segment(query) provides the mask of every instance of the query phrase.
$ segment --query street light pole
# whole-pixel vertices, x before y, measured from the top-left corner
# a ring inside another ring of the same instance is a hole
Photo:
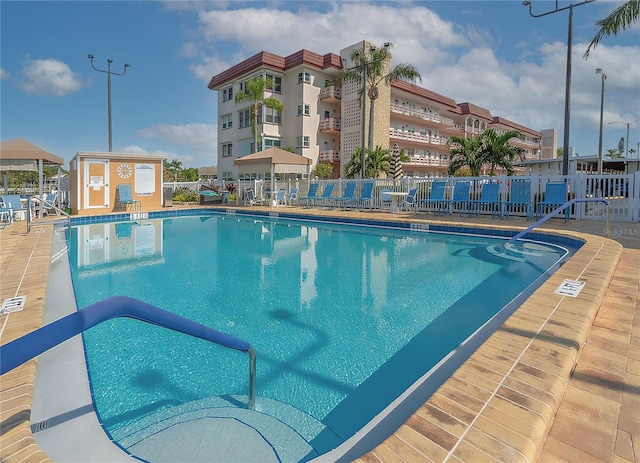
[[[604,103],[605,81],[607,77],[601,68],[596,68],[596,74],[601,74],[602,81],[601,88],[601,94],[600,117],[599,134],[598,157],[598,166],[597,173],[602,175],[603,163],[602,149],[603,139],[603,113]]]
[[[609,122],[609,124],[622,124],[626,125],[627,129],[626,134],[626,149],[625,158],[627,158],[628,160],[629,154],[629,144],[630,126],[639,121],[640,121],[640,119],[636,119],[636,120],[629,122],[620,122],[622,121]]]
[[[570,112],[571,80],[572,56],[572,30],[573,8],[585,4],[592,2],[596,0],[585,0],[579,3],[560,8],[559,9],[558,0],[555,1],[555,9],[539,14],[532,13],[532,6],[533,0],[525,0],[522,4],[529,7],[529,13],[531,17],[537,18],[569,9],[568,33],[567,48],[566,71],[565,94],[564,129],[563,154],[563,175],[568,175],[569,155],[569,150]]]
[[[106,73],[108,77],[107,82],[108,80],[108,136],[109,152],[112,152],[112,119],[111,96],[111,75],[121,76],[125,75],[127,68],[131,66],[128,64],[124,64],[124,68],[122,73],[118,73],[111,71],[111,65],[114,61],[111,59],[107,59],[107,70],[98,69],[94,65],[93,61],[94,57],[91,53],[87,55],[90,60],[92,68],[96,71]]]
[[[362,62],[350,68],[346,67],[346,60],[343,58],[343,66],[345,70],[350,71],[362,68],[363,83],[362,81],[362,113],[361,136],[361,178],[364,179],[366,174],[366,149],[365,145],[366,129],[366,109],[367,87],[367,68],[371,65],[386,59],[387,54],[390,43],[386,42],[384,45],[385,52],[383,56],[377,59],[372,59],[371,61],[367,61],[366,48],[363,44],[362,57]],[[372,54],[377,49],[372,45],[370,50]],[[356,55],[359,56],[360,50],[356,51]]]

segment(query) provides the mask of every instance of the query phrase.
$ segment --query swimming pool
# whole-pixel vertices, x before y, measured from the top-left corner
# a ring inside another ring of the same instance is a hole
[[[70,252],[77,301],[79,308],[117,293],[135,297],[252,342],[258,354],[258,409],[296,431],[310,447],[300,446],[290,461],[308,459],[332,449],[359,429],[499,311],[531,293],[530,284],[567,256],[566,247],[530,244],[526,259],[512,255],[508,260],[489,252],[504,241],[494,238],[382,228],[211,214],[204,216],[118,223],[99,223],[78,227]],[[242,408],[242,394],[246,392],[246,369],[237,355],[157,328],[119,319],[86,332],[85,343],[96,407],[106,429],[129,449],[157,434],[157,430],[204,409],[223,408],[213,398],[221,397],[225,407]]]

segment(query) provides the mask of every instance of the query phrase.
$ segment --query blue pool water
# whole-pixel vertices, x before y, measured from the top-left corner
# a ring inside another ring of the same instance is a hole
[[[80,309],[112,295],[131,296],[250,342],[257,352],[257,406],[267,414],[281,403],[284,410],[300,411],[323,424],[321,431],[298,430],[315,448],[312,456],[326,452],[353,434],[505,306],[530,291],[530,285],[568,255],[565,247],[533,244],[525,257],[501,258],[490,252],[505,241],[497,238],[217,214],[200,216],[82,225],[70,237],[70,262],[77,303]],[[115,319],[91,329],[83,335],[96,409],[105,429],[114,436],[127,433],[150,416],[220,397],[240,408],[248,389],[247,358],[243,354],[131,319]]]

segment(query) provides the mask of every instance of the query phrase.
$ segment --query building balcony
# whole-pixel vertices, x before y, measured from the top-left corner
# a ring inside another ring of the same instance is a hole
[[[450,137],[441,135],[431,135],[393,128],[390,128],[389,135],[390,138],[401,140],[407,142],[412,142],[422,144],[427,144],[437,146],[446,145]]]
[[[325,151],[320,151],[319,156],[319,162],[340,162],[340,155],[339,151],[335,150],[323,150]]]
[[[320,132],[340,132],[340,118],[324,118],[320,123]]]
[[[443,167],[448,167],[449,163],[448,159],[443,159],[427,157],[409,156],[409,161],[403,164],[415,166]]]
[[[463,132],[463,126],[456,123],[453,119],[444,117],[437,114],[420,111],[400,105],[395,105],[391,104],[390,108],[392,115],[398,115],[407,120],[415,119],[419,119],[420,121],[428,123],[427,125],[437,127],[442,130],[446,130],[453,133],[459,133]]]
[[[341,90],[334,86],[328,86],[330,87],[325,87],[321,89],[319,95],[319,99],[323,101],[329,100],[333,100],[338,101],[341,99]]]

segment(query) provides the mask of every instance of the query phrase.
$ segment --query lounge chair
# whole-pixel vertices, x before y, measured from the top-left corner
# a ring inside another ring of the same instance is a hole
[[[245,188],[244,195],[244,206],[253,206],[257,204],[261,205],[263,204],[263,200],[259,198],[257,198],[252,188]]]
[[[132,190],[130,184],[118,184],[116,190],[115,209],[120,209],[124,211],[128,208],[132,211],[137,211],[141,209],[141,204],[139,200],[134,200],[132,196]]]
[[[200,205],[213,204],[222,204],[223,200],[223,195],[212,190],[200,190],[198,192],[200,199]]]
[[[353,201],[356,199],[355,194],[356,182],[347,182],[342,196],[338,198],[334,198],[332,202],[332,206],[339,206],[343,209],[346,209],[348,203]]]
[[[545,187],[545,193],[544,200],[540,202],[536,205],[536,218],[540,219],[546,212],[551,211],[565,204],[568,200],[568,194],[567,183],[563,182],[556,183],[548,182]],[[564,209],[565,222],[569,221],[570,209],[568,207]]]
[[[408,209],[406,210],[413,209],[416,214],[418,213],[417,205],[418,205],[416,198],[418,190],[417,188],[410,189],[401,206],[401,210]]]
[[[9,209],[10,221],[11,223],[18,215],[22,220],[28,209],[22,205],[21,199],[19,195],[4,195],[0,197],[0,201],[4,204],[4,209]]]
[[[4,229],[7,225],[11,223],[11,209],[5,207],[4,203],[1,199],[0,202],[0,229]]]
[[[309,208],[313,201],[318,198],[317,192],[318,193],[319,184],[315,183],[312,183],[309,188],[308,192],[306,196],[302,196],[298,198],[299,202],[299,203],[303,201],[305,202],[305,208]]]
[[[381,198],[380,196],[380,201],[381,209],[385,209],[390,208],[392,202],[392,198],[390,194],[389,193],[393,191],[391,188],[383,188],[380,190]]]
[[[53,211],[57,215],[59,215],[58,208],[57,210],[56,204],[58,196],[56,192],[51,194],[44,195],[44,197],[41,205],[42,209],[42,215],[49,215]]]
[[[284,189],[279,189],[276,194],[273,202],[274,202],[275,207],[277,207],[281,204],[286,205],[286,190]]]
[[[470,188],[470,181],[459,181],[454,184],[453,198],[449,200],[445,200],[442,204],[442,212],[444,215],[445,209],[450,213],[457,211],[463,216],[468,207]]]
[[[331,204],[332,198],[331,198],[335,185],[332,183],[325,185],[321,196],[320,196],[313,201],[314,205],[316,205],[320,208],[327,206],[327,207]]]
[[[375,199],[373,190],[375,185],[374,182],[365,182],[362,187],[362,189],[359,197],[356,197],[353,201],[355,205],[359,210],[363,210],[368,203],[369,209],[372,210]]]
[[[446,187],[446,181],[432,181],[429,197],[430,198],[421,200],[420,203],[427,211],[432,207],[434,215],[437,215],[443,207],[443,203],[447,200],[445,199]]]
[[[480,209],[484,207],[489,208],[492,214],[492,218],[494,218],[496,214],[501,214],[500,206],[499,193],[500,185],[497,183],[485,183],[482,187],[480,199],[474,200],[470,200],[469,203],[468,214],[470,218],[474,214],[479,216]]]
[[[289,206],[292,206],[294,201],[298,204],[299,202],[297,194],[298,193],[298,189],[297,187],[293,187],[290,191],[286,198],[286,202],[287,202]]]
[[[531,188],[531,180],[527,179],[523,179],[521,180],[511,180],[510,190],[508,200],[503,203],[503,208],[502,217],[508,217],[513,210],[524,210],[526,214],[526,220],[531,219],[532,215]]]

